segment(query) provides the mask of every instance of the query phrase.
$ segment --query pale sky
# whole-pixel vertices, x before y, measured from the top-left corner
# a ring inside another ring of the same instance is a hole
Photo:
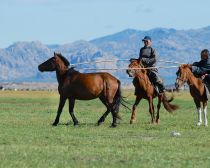
[[[4,48],[18,41],[32,41],[37,40],[45,44],[61,44],[70,43],[79,40],[89,40],[107,35],[113,34],[126,29],[129,28],[140,30],[147,30],[159,27],[181,29],[195,29],[210,26],[210,0],[131,0],[0,0],[0,48]]]

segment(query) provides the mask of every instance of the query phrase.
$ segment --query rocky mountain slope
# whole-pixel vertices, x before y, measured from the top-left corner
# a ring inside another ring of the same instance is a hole
[[[192,30],[177,30],[173,29],[157,28],[147,31],[143,31],[131,29],[127,29],[121,32],[89,41],[76,41],[76,42],[63,45],[55,44],[57,45],[45,45],[38,41],[26,42],[17,42],[8,47],[9,48],[0,49],[0,82],[21,82],[25,81],[30,82],[55,81],[55,73],[39,73],[36,67],[45,60],[53,56],[53,52],[59,52],[69,59],[72,64],[89,61],[93,63],[77,66],[76,68],[82,72],[95,72],[91,70],[82,70],[82,68],[126,68],[128,64],[128,61],[115,61],[124,59],[122,60],[138,57],[139,49],[143,45],[141,39],[146,35],[150,35],[153,40],[153,46],[158,51],[160,60],[165,60],[176,61],[182,63],[191,63],[199,59],[200,51],[205,48],[210,49],[210,26],[204,28]],[[174,83],[176,67],[169,69],[160,69],[161,74],[167,84]],[[131,83],[125,71],[108,71],[118,77],[123,83]],[[111,63],[94,63],[94,61],[99,61],[101,60],[115,60]],[[164,65],[169,66],[174,64],[161,63],[158,65]]]

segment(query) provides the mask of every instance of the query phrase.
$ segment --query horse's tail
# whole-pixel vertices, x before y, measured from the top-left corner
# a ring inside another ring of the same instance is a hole
[[[172,98],[168,99],[167,98],[164,92],[162,99],[163,104],[165,109],[169,112],[172,112],[178,109],[179,107],[176,105],[170,104],[170,103],[173,99],[173,95]]]
[[[129,109],[131,108],[127,107],[125,103],[127,103],[122,96],[121,91],[121,82],[118,80],[117,79],[118,84],[118,88],[114,98],[113,105],[113,109],[115,112],[117,118],[120,119],[122,118],[119,116],[119,109],[120,105],[124,106],[124,107]]]

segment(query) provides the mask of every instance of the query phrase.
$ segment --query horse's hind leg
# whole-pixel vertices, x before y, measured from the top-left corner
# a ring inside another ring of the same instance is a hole
[[[158,96],[158,100],[157,109],[156,121],[157,125],[160,121],[159,117],[159,113],[161,105],[161,96]]]
[[[99,98],[104,105],[106,106],[107,110],[101,117],[98,121],[97,124],[100,125],[103,121],[104,123],[105,119],[110,112],[110,110],[108,106],[106,100],[105,102],[105,98],[99,97]]]
[[[207,116],[207,102],[203,102],[203,106],[204,120],[204,124],[207,128],[208,125]]]
[[[105,121],[105,119],[110,112],[110,111],[107,107],[107,110],[101,117],[98,121],[97,124],[99,125]]]
[[[60,100],[58,110],[57,111],[57,115],[55,120],[53,124],[53,126],[57,126],[57,125],[59,122],[60,116],[62,112],[62,110],[65,104],[66,100],[67,99],[60,96]]]
[[[74,125],[78,125],[79,122],[78,121],[74,114],[74,111],[75,99],[69,99],[69,110],[70,116],[71,116],[74,123]]]
[[[136,122],[136,109],[139,103],[142,98],[138,96],[136,96],[136,99],[134,104],[132,108],[132,112],[131,117],[130,124],[132,124]]]
[[[117,119],[117,115],[114,109],[113,110],[113,106],[111,109],[111,113],[113,118],[113,121],[111,127],[116,127],[117,125],[117,121],[116,123]]]

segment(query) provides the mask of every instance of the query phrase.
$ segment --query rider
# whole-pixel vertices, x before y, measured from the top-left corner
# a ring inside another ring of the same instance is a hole
[[[158,73],[158,69],[156,67],[155,69],[157,58],[157,54],[154,48],[152,48],[152,41],[150,36],[145,36],[142,40],[144,43],[144,48],[143,46],[140,50],[139,57],[139,61],[141,61],[145,68],[146,67],[155,67],[151,69],[149,69],[148,74],[148,76],[150,80],[154,85],[158,87],[159,94],[160,94],[164,93],[165,89],[164,84],[163,86],[163,81],[159,75]]]
[[[204,83],[210,81],[210,60],[209,53],[208,49],[205,49],[201,51],[201,60],[198,62],[194,62],[192,65],[192,70],[193,74],[194,74],[202,78],[204,82]]]

